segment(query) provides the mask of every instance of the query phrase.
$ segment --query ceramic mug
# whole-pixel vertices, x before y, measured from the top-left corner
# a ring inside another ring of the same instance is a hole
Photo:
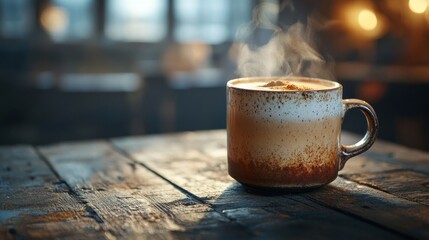
[[[320,187],[333,181],[348,159],[369,149],[374,142],[378,131],[378,120],[375,112],[369,104],[361,100],[355,99],[342,100],[342,85],[336,82],[316,78],[294,77],[254,77],[230,80],[227,84],[227,129],[228,171],[230,175],[248,189],[256,191],[302,190]],[[366,134],[358,143],[351,145],[342,145],[340,141],[341,126],[345,113],[349,110],[357,107],[365,115],[368,126]]]

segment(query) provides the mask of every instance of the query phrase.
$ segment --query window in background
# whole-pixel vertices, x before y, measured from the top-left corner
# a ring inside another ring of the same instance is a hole
[[[251,0],[237,0],[233,1],[227,0],[218,0],[214,1],[200,0],[176,0],[174,3],[175,23],[176,23],[174,35],[176,40],[180,42],[193,41],[201,41],[214,44],[233,39],[235,33],[238,27],[242,24],[250,21],[251,11]]]
[[[33,2],[30,0],[0,0],[0,31],[2,36],[8,38],[21,38],[26,36],[30,32],[32,25],[32,21],[33,17],[32,12]]]
[[[52,0],[50,5],[49,5],[42,10],[40,20],[43,27],[53,40],[58,42],[69,41],[73,41],[87,39],[91,37],[94,31],[94,1],[90,0]]]
[[[167,0],[107,0],[105,33],[106,37],[113,40],[124,41],[153,42],[162,40],[167,35]]]

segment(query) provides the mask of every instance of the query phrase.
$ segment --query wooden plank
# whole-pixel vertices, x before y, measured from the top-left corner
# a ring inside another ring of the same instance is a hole
[[[185,194],[166,181],[139,165],[113,150],[108,144],[101,142],[87,142],[85,143],[73,143],[49,146],[40,149],[58,174],[69,184],[82,200],[88,203],[100,217],[106,227],[114,237],[124,238],[163,239],[181,238],[188,239],[200,238],[204,239],[229,237],[242,238],[253,237],[247,229],[212,209],[210,205],[201,202],[197,199]]]
[[[373,209],[384,209],[386,217],[392,222],[392,227],[397,227],[406,231],[412,232],[414,237],[428,237],[428,231],[421,231],[429,226],[429,216],[428,207],[413,202],[429,205],[429,182],[428,178],[429,168],[429,154],[424,152],[381,141],[377,141],[371,149],[363,154],[348,161],[344,169],[340,173],[341,177],[354,182],[347,181],[340,178],[327,188],[334,188],[339,197],[333,197],[331,192],[324,194],[321,192],[312,193],[308,196],[317,201],[322,201],[327,205],[334,208],[349,211],[357,215],[363,215],[380,222],[380,215],[374,213]],[[363,194],[365,201],[362,206],[362,209],[356,208],[348,203],[351,199],[356,199],[357,197],[350,193],[359,188],[359,194]],[[341,138],[348,144],[353,143],[359,140],[358,136],[345,133]],[[386,202],[383,198],[390,199],[392,194],[408,201],[398,201]],[[404,223],[412,222],[412,224],[404,224]],[[377,189],[381,191],[373,190]]]
[[[374,188],[381,189],[381,190],[395,195],[408,200],[413,201],[427,205],[429,205],[429,177],[427,174],[419,173],[408,170],[394,170],[384,172],[372,173],[352,174],[344,176],[345,178]]]
[[[84,235],[90,238],[96,238],[103,239],[108,238],[109,234],[104,233],[100,230],[100,226],[90,214],[82,203],[69,194],[69,190],[65,184],[58,179],[44,162],[39,158],[34,149],[28,146],[14,146],[10,147],[0,147],[0,239],[28,239],[77,238]]]
[[[259,233],[259,237],[271,239],[286,239],[290,238],[297,239],[312,239],[316,238],[323,239],[374,239],[382,237],[398,239],[398,236],[385,232],[373,226],[322,206],[299,196],[290,196],[286,197],[278,197],[271,207],[259,207],[243,206],[236,208],[229,208],[223,211],[229,218],[233,219],[241,224],[248,226],[253,232]],[[265,200],[256,200],[260,202]]]
[[[374,173],[374,174],[387,171],[391,171],[400,170],[401,168],[400,166],[385,162],[375,160],[367,157],[368,156],[363,155],[359,155],[355,157],[354,157],[347,161],[346,165],[345,166],[339,173],[340,176],[346,176],[354,174],[369,173]]]
[[[374,212],[381,215],[377,223],[381,229],[375,227],[366,221],[373,221],[350,210],[344,215],[330,209],[315,203],[314,199],[308,196],[299,194],[276,197],[258,196],[246,193],[235,181],[228,176],[226,168],[226,138],[225,131],[207,131],[209,132],[174,134],[167,136],[154,136],[139,138],[126,138],[113,140],[113,144],[150,169],[158,173],[170,181],[195,195],[215,208],[227,214],[238,222],[245,224],[257,224],[246,213],[258,213],[265,218],[269,218],[274,223],[264,222],[264,228],[253,228],[253,225],[248,226],[255,232],[270,234],[276,225],[278,230],[283,229],[282,234],[293,233],[293,222],[305,219],[305,222],[300,222],[305,229],[312,229],[309,233],[321,232],[317,227],[319,225],[323,226],[325,238],[342,235],[355,236],[369,235],[374,237],[386,234],[393,238],[392,232],[398,236],[413,236],[415,233],[408,234],[409,227],[397,230],[388,217],[383,218],[383,211],[374,210]],[[402,200],[391,196],[386,202],[391,203]],[[355,198],[356,204],[350,207],[361,208],[358,204],[363,199]],[[365,221],[361,221],[348,215],[352,213]],[[324,220],[319,216],[327,216]],[[340,224],[344,228],[337,228]],[[361,229],[365,229],[364,233]]]
[[[403,199],[382,191],[339,178],[337,178],[333,183],[318,190],[311,192],[301,194],[314,201],[333,208],[339,211],[355,215],[377,224],[382,225],[400,232],[413,238],[426,239],[429,237],[429,209],[427,206]]]
[[[429,204],[429,173],[426,168],[429,158],[426,159],[426,153],[405,148],[390,143],[377,142],[375,149],[354,158],[348,161],[344,169],[340,172],[340,176],[352,181],[369,186],[405,199],[427,205]],[[346,133],[346,141],[350,143],[356,141],[357,137]],[[407,153],[407,158],[403,158],[405,153]],[[421,164],[422,161],[426,164]]]
[[[420,150],[414,149],[409,148],[392,143],[389,143],[381,140],[377,140],[371,148],[371,150],[364,153],[361,156],[380,162],[388,163],[396,166],[402,169],[407,169],[425,173],[429,175],[429,153]],[[358,141],[360,137],[354,134],[346,133],[342,133],[342,142],[349,144],[354,143]],[[352,162],[354,158],[350,160]]]

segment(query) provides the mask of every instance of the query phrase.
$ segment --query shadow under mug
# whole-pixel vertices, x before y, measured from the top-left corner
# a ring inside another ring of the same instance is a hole
[[[369,149],[376,139],[378,128],[378,120],[375,112],[369,104],[361,100],[355,99],[342,100],[342,85],[336,82],[316,78],[296,77],[252,77],[230,80],[227,84],[227,133],[228,171],[230,175],[244,186],[247,190],[259,193],[273,193],[289,191],[300,191],[320,187],[333,181],[348,159]],[[358,143],[351,145],[342,145],[340,141],[341,125],[345,114],[348,110],[354,108],[359,109],[365,115],[368,127],[365,135]],[[298,86],[306,86],[302,89],[283,91],[262,86],[273,80],[283,80]]]

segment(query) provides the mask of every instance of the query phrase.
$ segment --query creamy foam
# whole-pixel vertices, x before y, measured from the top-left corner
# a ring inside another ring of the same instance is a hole
[[[326,118],[342,116],[344,109],[341,100],[341,92],[337,91],[327,91],[323,92],[313,91],[296,92],[292,91],[249,91],[239,88],[231,88],[230,90],[235,96],[229,98],[230,103],[238,113],[246,115],[253,118],[261,119],[261,121],[285,122],[290,121],[297,122],[319,120]]]
[[[341,86],[337,83],[324,80],[312,78],[284,77],[279,78],[275,77],[267,77],[265,78],[242,78],[230,81],[228,86],[237,88],[250,90],[271,91],[311,91],[324,90],[335,89]]]

